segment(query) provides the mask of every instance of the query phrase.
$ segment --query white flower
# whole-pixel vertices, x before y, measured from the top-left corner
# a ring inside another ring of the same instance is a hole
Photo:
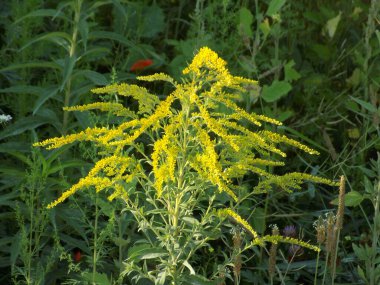
[[[0,117],[0,123],[5,123],[11,120],[12,118],[13,117],[9,115],[1,114]]]

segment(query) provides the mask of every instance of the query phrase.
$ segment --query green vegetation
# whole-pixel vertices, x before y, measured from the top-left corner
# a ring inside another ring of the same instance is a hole
[[[108,0],[26,1],[10,0],[3,3],[0,15],[0,187],[0,284],[352,284],[380,284],[380,110],[380,2],[376,0],[335,1],[233,0],[188,1],[182,0],[138,1]]]

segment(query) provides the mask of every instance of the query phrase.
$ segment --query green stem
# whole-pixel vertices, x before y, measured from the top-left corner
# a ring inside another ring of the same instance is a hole
[[[332,285],[334,285],[335,280],[336,268],[336,264],[338,252],[339,241],[340,237],[340,229],[337,229],[336,236],[335,252],[331,261],[332,263],[332,273],[331,271],[332,279]]]
[[[72,61],[75,60],[75,55],[77,40],[78,32],[78,28],[81,14],[81,10],[82,0],[77,0],[75,4],[75,11],[74,20],[73,31],[69,53],[69,63],[67,64],[72,64]],[[71,74],[70,74],[67,81],[65,89],[64,106],[64,107],[68,107],[70,103],[72,80]],[[64,111],[63,116],[62,134],[66,134],[68,122],[68,118],[69,114],[68,111]]]
[[[380,182],[379,180],[377,187],[377,195],[375,199],[375,203],[374,207],[375,209],[374,218],[374,222],[372,232],[372,252],[376,252],[378,242],[379,238],[377,222],[379,219],[379,210],[380,190]],[[374,254],[373,253],[371,259],[370,280],[370,285],[374,285],[375,283],[375,275],[377,262],[376,261],[378,255]]]
[[[317,282],[318,270],[319,264],[320,252],[318,252],[317,257],[315,272],[314,281],[314,285],[318,285]],[[319,247],[321,247],[321,244],[319,244]]]
[[[329,253],[327,253],[326,256],[325,265],[324,270],[322,284],[320,285],[324,285],[325,283],[326,274],[327,270],[328,261],[329,257]]]
[[[96,285],[95,280],[96,271],[97,255],[97,241],[98,237],[97,233],[98,225],[98,202],[98,196],[96,193],[95,204],[95,212],[94,231],[94,241],[93,260],[93,264],[92,279],[92,283],[95,285]]]

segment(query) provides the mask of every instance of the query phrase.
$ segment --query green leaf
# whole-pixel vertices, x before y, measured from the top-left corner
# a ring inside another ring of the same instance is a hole
[[[253,16],[251,12],[247,8],[243,7],[239,9],[239,32],[243,32],[241,33],[246,36],[251,37],[253,36],[252,26],[253,20]]]
[[[284,81],[273,81],[271,85],[270,86],[266,85],[263,86],[261,97],[267,102],[274,102],[278,100],[282,97],[288,94],[288,93],[292,88],[292,87],[288,82]]]
[[[197,274],[186,275],[182,274],[185,276],[181,276],[182,281],[183,279],[184,284],[201,285],[215,285],[218,283],[215,281],[211,281],[208,279],[202,276]]]
[[[350,191],[352,192],[348,192],[345,196],[345,206],[351,207],[350,206],[354,207],[357,206],[363,201],[364,197],[359,192],[355,191]]]
[[[269,34],[271,30],[270,24],[268,18],[266,18],[260,23],[259,27],[264,36],[263,41],[266,39]]]
[[[18,19],[13,23],[14,25],[17,24],[25,19],[33,17],[52,17],[53,19],[56,18],[62,18],[68,21],[70,20],[62,14],[59,10],[53,9],[38,9],[40,10],[36,10]]]
[[[74,77],[80,76],[81,75],[87,78],[97,85],[101,85],[103,86],[109,84],[108,80],[105,77],[105,76],[100,73],[90,70],[80,70],[74,73]]]
[[[369,282],[367,280],[363,269],[358,265],[357,267],[358,275],[368,284]]]
[[[380,47],[380,31],[378,30],[375,31],[379,44]]]
[[[252,215],[250,221],[251,221],[254,229],[260,234],[264,233],[265,229],[265,213],[264,209],[260,207],[257,207],[253,210]]]
[[[293,67],[295,64],[294,60],[290,60],[284,67],[285,77],[285,81],[289,81],[290,82],[294,80],[298,80],[301,76]]]
[[[4,129],[0,134],[0,140],[1,140],[8,137],[17,135],[22,133],[26,131],[34,129],[44,124],[45,124],[49,123],[48,119],[44,117],[38,116],[28,116],[30,117],[25,117],[21,119],[20,119],[13,124]]]
[[[116,41],[128,47],[132,47],[130,48],[136,47],[134,43],[133,42],[128,40],[123,36],[119,34],[113,32],[103,31],[92,31],[94,32],[90,32],[88,38],[91,39],[106,39]]]
[[[161,8],[160,7],[156,5],[151,5],[153,6],[143,6],[145,7],[142,14],[142,19],[141,24],[142,26],[140,32],[141,37],[150,38],[151,38],[164,31],[165,25],[165,21],[164,14]]]
[[[278,13],[282,7],[286,2],[286,0],[272,0],[269,5],[268,9],[266,13],[267,16],[273,16],[273,15]]]
[[[108,279],[107,275],[105,273],[101,273],[95,272],[93,275],[93,272],[83,272],[82,275],[85,280],[89,282],[88,284],[105,285],[111,285],[111,283]],[[94,279],[95,281],[96,279],[96,283],[92,283]]]
[[[164,249],[151,247],[151,245],[149,244],[142,244],[133,247],[128,250],[128,253],[129,259],[134,260],[152,259],[160,257],[167,256],[167,252]]]
[[[376,113],[377,112],[377,108],[370,103],[354,97],[350,96],[351,99],[356,102],[363,107],[363,108],[372,113]]]
[[[20,50],[22,50],[37,42],[45,40],[53,42],[59,45],[64,47],[68,50],[72,42],[71,36],[68,34],[64,32],[49,32],[51,33],[44,34],[33,39],[29,41],[28,42],[27,44],[23,46]]]
[[[42,61],[38,62],[31,62],[18,64],[14,64],[1,69],[0,68],[0,72],[7,71],[15,70],[25,68],[44,68],[61,69],[60,65],[59,65],[56,63],[48,61]]]
[[[35,115],[43,104],[49,99],[55,96],[57,93],[59,89],[57,86],[52,86],[45,88],[43,92],[42,91],[39,97],[36,101],[34,105],[33,111],[33,115]]]
[[[12,86],[8,88],[2,89],[0,89],[0,93],[16,93],[25,94],[40,95],[45,89],[46,88],[36,86],[28,85],[15,85],[17,86]]]
[[[60,87],[60,91],[63,91],[67,82],[71,77],[76,61],[77,60],[75,56],[67,56],[65,59],[63,69],[63,77],[62,82]]]
[[[331,39],[334,37],[336,30],[341,18],[341,12],[339,12],[339,14],[335,17],[327,21],[327,22],[324,28],[328,35]]]

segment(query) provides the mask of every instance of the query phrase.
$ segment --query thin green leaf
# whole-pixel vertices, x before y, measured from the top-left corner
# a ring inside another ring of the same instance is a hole
[[[14,64],[1,69],[0,68],[0,72],[14,70],[25,68],[44,68],[61,69],[60,65],[56,63],[48,61],[42,61],[38,62],[31,62],[18,64]]]
[[[52,87],[48,87],[42,92],[41,93],[39,97],[36,101],[34,105],[33,111],[33,115],[35,115],[43,104],[49,99],[55,96],[57,93],[59,89],[57,86],[50,86]]]
[[[12,86],[8,88],[0,89],[0,93],[14,93],[27,94],[38,95],[42,93],[45,89],[45,88],[37,86],[27,85],[15,85],[17,86]]]
[[[370,103],[354,97],[350,96],[351,99],[356,102],[360,105],[365,109],[370,112],[373,113],[377,112],[377,108]]]
[[[108,80],[105,77],[105,76],[100,73],[90,70],[80,70],[74,73],[74,77],[83,76],[87,78],[97,85],[101,85],[103,86],[109,84]]]
[[[59,10],[53,9],[38,9],[40,10],[36,10],[18,19],[13,23],[14,25],[28,18],[35,17],[52,17],[53,19],[56,18],[61,18],[67,20],[69,19],[63,15]]]
[[[63,91],[65,87],[67,82],[71,77],[76,61],[77,60],[75,56],[67,56],[65,59],[64,63],[63,76],[61,85],[59,90],[62,91]]]
[[[55,43],[68,49],[71,44],[72,44],[72,40],[70,35],[64,32],[49,32],[51,33],[44,34],[37,37],[29,41],[28,42],[27,44],[23,46],[20,50],[22,50],[37,42],[47,40],[45,41],[50,41]]]

